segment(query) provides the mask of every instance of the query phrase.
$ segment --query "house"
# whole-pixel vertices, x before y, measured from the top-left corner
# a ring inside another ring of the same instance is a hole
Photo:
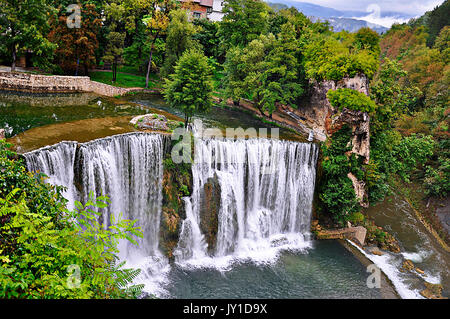
[[[223,0],[213,0],[213,4],[212,11],[208,16],[208,19],[214,21],[221,21],[224,15],[224,14],[222,11],[225,1]]]
[[[208,15],[212,13],[213,11],[213,1],[215,0],[181,0],[182,3],[183,1],[183,6],[191,12],[193,18],[199,19],[200,18],[208,18]]]

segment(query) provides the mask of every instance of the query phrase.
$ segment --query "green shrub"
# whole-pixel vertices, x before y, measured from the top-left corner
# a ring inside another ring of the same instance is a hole
[[[439,197],[444,198],[450,193],[450,159],[441,157],[439,159],[439,167],[436,169],[430,166],[427,166],[424,182],[426,194]]]
[[[365,221],[365,217],[362,213],[358,212],[356,212],[349,215],[348,220],[349,221],[353,224],[357,225],[361,224]]]
[[[375,102],[371,100],[368,96],[353,89],[342,88],[335,90],[329,90],[327,94],[327,98],[329,99],[331,105],[341,110],[345,108],[350,110],[366,112],[370,113],[376,110],[376,106]]]
[[[124,263],[118,263],[118,239],[125,239],[135,243],[134,236],[143,237],[140,229],[135,226],[135,221],[125,220],[119,215],[117,219],[112,216],[108,227],[98,222],[101,215],[98,211],[106,207],[109,202],[107,197],[93,198],[92,193],[88,202],[84,205],[75,201],[76,210],[68,211],[65,206],[67,201],[61,195],[62,188],[45,183],[43,174],[35,176],[25,170],[22,160],[14,159],[18,156],[10,151],[7,144],[0,142],[0,298],[123,298],[136,297],[141,293],[142,285],[128,286],[141,270],[122,269]]]

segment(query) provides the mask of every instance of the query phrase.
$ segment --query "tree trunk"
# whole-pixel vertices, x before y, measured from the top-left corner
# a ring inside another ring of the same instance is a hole
[[[76,69],[75,76],[78,76],[79,62],[79,58],[77,58]]]
[[[12,57],[11,72],[15,72],[16,66],[16,46],[17,45],[13,44],[12,49]]]
[[[154,45],[158,36],[158,33],[157,33],[154,38],[152,42],[150,50],[148,66],[147,70],[146,79],[146,85],[145,87],[147,90],[149,82],[149,77],[151,69],[152,55],[154,47]]]
[[[114,59],[112,67],[112,82],[114,83],[116,82],[117,72],[117,63],[116,59]]]

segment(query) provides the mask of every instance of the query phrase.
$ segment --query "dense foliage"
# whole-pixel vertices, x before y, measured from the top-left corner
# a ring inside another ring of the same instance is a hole
[[[117,255],[118,251],[117,246],[120,239],[136,243],[132,236],[142,236],[140,229],[134,226],[135,222],[112,216],[108,228],[98,222],[101,209],[106,207],[109,201],[108,197],[91,198],[85,205],[75,201],[76,208],[72,211],[65,209],[66,201],[61,195],[62,188],[45,183],[43,175],[34,176],[26,171],[22,161],[14,158],[16,154],[10,151],[4,141],[0,141],[0,180],[2,184],[0,190],[0,298],[125,298],[136,297],[141,293],[142,285],[130,285],[131,281],[139,274],[139,270],[123,269],[124,262],[119,263]]]
[[[164,95],[169,104],[174,107],[181,109],[185,115],[185,126],[187,126],[190,120],[195,113],[208,111],[212,105],[212,91],[213,87],[211,77],[211,69],[206,58],[202,52],[192,49],[183,54],[175,66],[175,73],[171,75],[170,79],[166,79],[166,83],[164,89]]]
[[[353,186],[352,182],[347,174],[352,171],[357,171],[358,166],[354,162],[354,158],[350,159],[346,154],[351,148],[351,129],[347,126],[343,126],[339,131],[335,133],[329,145],[323,144],[322,150],[324,158],[322,162],[323,175],[320,187],[320,199],[324,207],[337,223],[343,226],[350,216],[360,210]]]
[[[376,108],[376,103],[366,95],[355,90],[344,88],[334,90],[328,90],[327,97],[331,105],[341,110],[344,108],[346,108],[350,110],[359,111],[370,113],[374,112]]]

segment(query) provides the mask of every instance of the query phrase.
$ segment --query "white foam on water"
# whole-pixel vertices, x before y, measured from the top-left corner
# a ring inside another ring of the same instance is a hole
[[[418,290],[412,289],[405,283],[405,278],[404,274],[400,272],[401,261],[394,259],[396,257],[387,252],[380,256],[368,253],[355,244],[351,241],[347,240],[350,244],[357,248],[360,252],[370,260],[390,279],[394,286],[397,292],[402,299],[425,299],[420,294]]]
[[[251,261],[258,264],[275,263],[281,250],[302,250],[311,247],[309,232],[315,181],[315,168],[318,152],[316,144],[252,138],[253,139],[197,139],[195,145],[195,161],[192,166],[193,182],[193,191],[190,199],[185,199],[186,207],[186,218],[183,223],[179,243],[174,252],[176,262],[183,267],[215,268],[222,270],[230,269],[234,262]],[[218,211],[218,229],[214,251],[208,251],[204,236],[200,230],[200,214],[205,185],[210,182],[220,187],[220,203]]]

